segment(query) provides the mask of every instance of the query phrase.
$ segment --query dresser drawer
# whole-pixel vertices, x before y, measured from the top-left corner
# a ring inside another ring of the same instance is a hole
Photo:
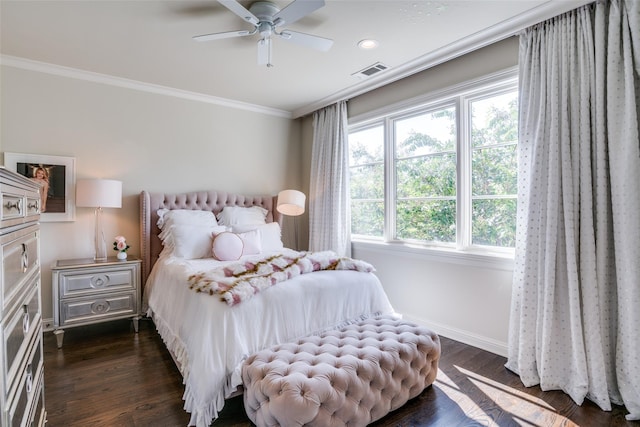
[[[0,185],[0,225],[2,228],[9,227],[25,223],[31,221],[37,221],[40,213],[40,199],[39,192],[41,191],[38,185],[27,179],[21,176],[15,176],[11,177],[3,176]]]
[[[2,327],[3,352],[2,359],[3,363],[2,370],[2,374],[4,382],[7,386],[7,391],[11,389],[18,375],[19,371],[20,363],[29,351],[29,345],[32,340],[34,335],[39,328],[41,316],[40,311],[40,300],[37,285],[37,283],[21,302],[8,316]]]
[[[39,253],[39,237],[38,224],[10,233],[0,238],[0,255],[2,258],[2,273],[1,277],[2,297],[2,311],[6,310],[22,287],[29,278],[39,271],[40,266]]]
[[[8,403],[7,426],[16,427],[27,425],[31,422],[30,417],[34,413],[34,408],[41,396],[42,385],[43,381],[43,367],[41,339],[41,333],[36,343],[33,347],[28,362],[25,366],[19,377],[18,387],[13,395],[9,398]]]
[[[82,298],[73,298],[60,301],[60,313],[59,326],[69,326],[75,323],[81,323],[92,322],[121,317],[130,317],[138,313],[137,298],[137,292],[128,292],[126,293],[120,293],[93,295]]]
[[[2,219],[9,219],[23,217],[25,216],[25,201],[23,196],[7,193],[2,193]]]
[[[80,271],[68,272],[60,272],[60,277],[58,278],[59,294],[59,298],[78,297],[84,295],[95,295],[97,292],[102,291],[110,293],[118,291],[129,291],[135,289],[135,277],[136,271],[133,266],[124,266],[118,269],[110,268],[105,268],[85,269]]]
[[[27,197],[26,200],[26,215],[28,216],[39,215],[40,213],[40,200],[39,196],[35,196],[37,197]]]

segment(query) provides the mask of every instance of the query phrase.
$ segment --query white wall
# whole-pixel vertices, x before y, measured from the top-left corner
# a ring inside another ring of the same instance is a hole
[[[364,245],[353,244],[353,256],[367,261],[373,264],[395,310],[407,319],[429,327],[441,335],[502,355],[506,355],[506,350],[512,274],[511,263],[503,261],[487,266],[481,266],[476,263],[469,265],[453,260],[444,260],[424,254],[410,253]]]
[[[105,236],[124,235],[131,246],[130,254],[139,254],[138,197],[142,190],[170,192],[221,190],[249,195],[260,194],[276,194],[284,188],[299,187],[301,169],[288,167],[300,158],[300,126],[298,122],[275,115],[238,109],[17,68],[3,65],[1,69],[1,94],[0,149],[5,152],[68,156],[76,158],[76,178],[105,178],[121,180],[123,184],[123,209],[104,209]],[[77,208],[75,222],[42,222],[41,240],[43,319],[52,318],[51,283],[51,264],[60,259],[93,257],[93,209]]]
[[[485,263],[480,259],[470,264],[447,257],[440,257],[414,251],[402,251],[395,245],[353,244],[353,256],[372,263],[395,309],[407,318],[428,326],[440,334],[506,356],[511,290],[512,262],[501,260],[489,260]],[[513,37],[352,99],[348,103],[349,118],[364,115],[378,109],[451,86],[474,78],[510,68],[518,64],[518,39]],[[303,153],[308,174],[313,133],[310,116],[303,120],[302,134],[305,142]]]

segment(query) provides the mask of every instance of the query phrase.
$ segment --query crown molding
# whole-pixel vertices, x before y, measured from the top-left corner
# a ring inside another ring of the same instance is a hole
[[[199,102],[243,110],[290,119],[293,115],[288,111],[266,107],[262,106],[184,90],[98,73],[18,57],[6,55],[0,55],[0,65],[1,65],[75,79],[151,93]]]
[[[595,1],[596,0],[549,0],[549,1],[526,12],[480,31],[399,66],[391,68],[358,84],[333,94],[292,112],[293,118],[298,118],[342,100],[347,100],[422,71],[515,35],[526,28],[546,20]]]

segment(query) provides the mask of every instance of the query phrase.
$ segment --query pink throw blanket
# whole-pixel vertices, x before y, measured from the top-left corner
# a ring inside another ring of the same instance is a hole
[[[375,272],[373,266],[366,262],[345,257],[340,257],[332,251],[324,251],[322,252],[296,252],[285,254],[273,255],[257,261],[250,261],[242,262],[191,275],[188,280],[189,287],[197,292],[220,295],[221,300],[232,306],[249,299],[261,291],[280,282],[302,274],[323,270],[352,270],[364,272]]]

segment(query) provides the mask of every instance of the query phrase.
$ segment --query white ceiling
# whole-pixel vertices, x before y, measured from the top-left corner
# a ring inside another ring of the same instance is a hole
[[[218,99],[222,102],[246,103],[294,117],[300,116],[339,99],[344,99],[402,77],[456,55],[511,35],[520,29],[586,3],[590,0],[327,0],[325,6],[285,28],[334,39],[334,44],[328,52],[320,52],[278,39],[273,42],[273,67],[257,66],[257,36],[201,42],[194,42],[191,36],[215,32],[248,29],[252,27],[216,1],[164,1],[150,0],[118,1],[0,0],[1,51],[3,64],[19,66],[41,66],[40,62],[135,81]],[[352,74],[377,62],[385,64],[389,70],[367,79],[357,79]],[[358,49],[357,42],[365,37],[379,40],[380,46],[371,52]],[[280,9],[290,2],[276,0]],[[241,1],[247,9],[252,2]]]

